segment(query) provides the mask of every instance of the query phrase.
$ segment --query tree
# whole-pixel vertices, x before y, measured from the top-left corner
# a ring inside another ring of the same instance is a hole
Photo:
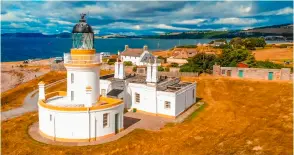
[[[158,71],[164,71],[164,68],[162,66],[158,66],[157,70],[158,68]]]
[[[171,63],[171,65],[169,66],[174,67],[178,67],[180,65],[177,63],[173,63],[175,62]]]
[[[125,61],[122,63],[126,66],[132,66],[133,65],[131,61]]]
[[[197,54],[193,57],[189,59],[188,58],[188,63],[181,66],[180,71],[183,72],[197,72],[204,73],[202,72],[210,73],[212,72],[213,66],[217,60],[217,59],[216,55],[210,54],[200,53],[198,54]]]
[[[238,48],[236,49],[242,48],[243,44],[242,38],[238,37],[231,39],[229,43],[233,48]]]
[[[247,60],[248,56],[252,54],[247,50],[241,49],[224,49],[222,53],[219,58],[218,62],[219,62],[221,66],[228,67],[236,67],[238,63],[242,62],[246,60]]]

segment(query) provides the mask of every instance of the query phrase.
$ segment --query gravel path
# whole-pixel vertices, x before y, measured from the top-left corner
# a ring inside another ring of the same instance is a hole
[[[24,113],[36,111],[38,110],[38,107],[37,103],[38,99],[38,93],[32,97],[32,95],[38,91],[38,88],[30,93],[25,97],[23,105],[21,107],[6,111],[2,112],[1,113],[1,121],[3,121],[7,120],[11,118],[17,117],[23,115]],[[65,81],[67,79],[63,79],[46,85],[46,89],[47,88],[51,87],[57,84]]]

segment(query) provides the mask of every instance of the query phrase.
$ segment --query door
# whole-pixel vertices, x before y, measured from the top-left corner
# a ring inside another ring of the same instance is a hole
[[[268,75],[268,80],[273,80],[273,72],[269,72]]]
[[[227,76],[231,76],[231,70],[227,70]]]
[[[239,70],[239,77],[241,77],[242,79],[243,75],[243,70]]]
[[[115,133],[117,134],[119,132],[119,128],[118,124],[119,120],[119,114],[115,114]]]

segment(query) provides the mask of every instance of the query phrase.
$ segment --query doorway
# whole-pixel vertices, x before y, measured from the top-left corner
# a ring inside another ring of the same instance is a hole
[[[231,70],[227,70],[227,76],[231,76]]]
[[[119,114],[117,114],[119,113],[115,114],[115,133],[117,134],[119,131],[119,123],[118,125],[119,121]]]
[[[273,72],[269,72],[268,75],[268,80],[273,80]]]
[[[243,75],[243,70],[239,70],[239,75],[238,73],[239,77],[241,77],[242,79]]]

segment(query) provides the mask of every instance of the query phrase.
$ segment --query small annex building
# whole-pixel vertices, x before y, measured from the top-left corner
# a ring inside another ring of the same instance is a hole
[[[180,81],[180,79],[175,77],[158,76],[156,58],[154,63],[148,63],[146,66],[147,69],[146,74],[142,73],[125,75],[124,66],[123,62],[115,62],[115,74],[108,75],[100,77],[100,90],[103,97],[113,97],[124,100],[124,105],[126,109],[131,110],[137,111],[170,118],[175,118],[182,113],[196,102],[196,83],[184,82]]]

